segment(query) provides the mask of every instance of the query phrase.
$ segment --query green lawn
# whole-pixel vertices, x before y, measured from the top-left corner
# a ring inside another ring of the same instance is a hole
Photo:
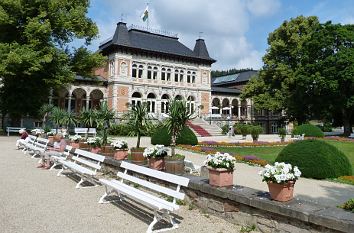
[[[258,157],[259,158],[264,159],[270,162],[271,163],[273,163],[279,152],[285,147],[282,146],[278,146],[280,147],[250,147],[238,148],[222,147],[218,147],[218,151],[222,152],[226,152],[231,154],[248,155],[254,155]],[[354,175],[354,143],[352,142],[343,142],[331,140],[324,140],[327,142],[332,145],[333,145],[343,152],[348,158],[352,164],[353,172]]]

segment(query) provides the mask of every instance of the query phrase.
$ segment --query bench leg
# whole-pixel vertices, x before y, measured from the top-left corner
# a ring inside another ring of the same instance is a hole
[[[153,230],[152,230],[154,226],[161,218],[160,214],[159,216],[156,210],[154,210],[154,218],[153,220],[150,224],[146,232],[149,233],[153,232]]]
[[[178,227],[178,225],[174,220],[170,214],[169,211],[164,211],[161,216],[157,211],[158,210],[154,210],[154,218],[152,222],[150,224],[147,230],[147,233],[154,232],[162,232],[171,230],[179,228]],[[153,231],[154,230],[152,230],[154,226],[158,221],[162,220],[163,219],[169,220],[172,225],[173,226],[169,228],[165,228]]]
[[[35,158],[38,154],[35,150],[34,153],[31,158]]]
[[[79,182],[78,184],[77,182],[76,189],[79,189],[81,184],[85,181],[81,178]]]
[[[65,176],[63,175],[62,174],[63,170],[64,172],[64,167],[62,167],[62,168],[57,174],[57,176]]]
[[[105,192],[101,197],[98,202],[100,204],[104,204],[114,202],[112,201],[106,201],[105,198],[109,195],[115,191],[113,190],[109,190],[107,186],[105,186]],[[118,194],[118,195],[121,200],[120,194]]]
[[[55,161],[49,170],[53,170],[54,168],[55,167],[60,164],[57,163]]]

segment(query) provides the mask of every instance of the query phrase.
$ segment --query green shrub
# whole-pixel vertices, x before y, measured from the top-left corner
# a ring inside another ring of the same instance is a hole
[[[281,151],[275,161],[280,162],[286,162],[299,167],[303,177],[319,179],[331,178],[335,178],[352,174],[352,168],[350,163],[347,157],[340,151],[335,147],[323,141],[317,140],[305,140],[301,141],[298,141],[287,146]]]
[[[342,208],[346,210],[352,211],[354,214],[354,198],[350,199],[342,205],[338,207]]]
[[[153,135],[152,134],[151,140],[151,144],[155,145],[157,144],[161,144],[167,146],[171,145],[171,137],[168,133],[168,131],[166,127],[159,127]],[[194,145],[198,144],[198,141],[196,136],[191,129],[190,130],[187,126],[182,129],[182,130],[176,141],[177,144]]]
[[[229,127],[226,123],[226,125],[224,125],[221,127],[222,131],[222,134],[225,135],[229,132]]]
[[[320,131],[327,132],[332,132],[332,127],[331,123],[327,122],[322,125],[316,125],[322,130]]]
[[[239,123],[240,124],[235,124],[234,126],[236,135],[237,134],[241,134],[243,136],[248,136],[246,135],[250,134],[250,125]]]
[[[305,134],[306,137],[324,137],[324,135],[320,128],[314,125],[308,124],[302,124],[304,125],[297,126],[293,131],[293,135],[300,135]]]
[[[251,135],[253,140],[256,141],[257,141],[259,137],[259,133],[260,135],[263,131],[263,128],[261,126],[257,125],[250,125],[249,127],[249,131]]]
[[[112,124],[108,130],[108,134],[110,135],[119,136],[128,136],[128,135],[130,131],[130,129],[129,125],[125,124]]]
[[[279,128],[278,130],[278,134],[281,139],[285,139],[286,135],[286,129],[284,128]]]

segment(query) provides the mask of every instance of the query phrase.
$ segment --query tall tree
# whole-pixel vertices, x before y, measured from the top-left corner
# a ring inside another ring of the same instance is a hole
[[[338,112],[341,116],[345,135],[349,135],[352,131],[352,119],[354,112],[354,25],[348,25],[334,24],[327,22],[319,27],[313,35],[311,40],[307,44],[306,48],[309,54],[308,58],[304,63],[304,74],[311,74],[309,78],[313,85],[314,93],[321,97],[319,101],[311,104],[316,108],[326,105],[321,111],[317,110],[323,117],[330,116],[332,120]]]
[[[96,37],[98,30],[94,22],[86,16],[89,5],[89,0],[74,0],[70,1],[42,0],[31,1],[25,0],[1,0],[0,5],[0,75],[3,85],[0,90],[1,110],[3,115],[8,113],[16,118],[27,114],[34,115],[46,99],[50,87],[55,87],[73,81],[76,70],[84,75],[92,68],[99,66],[103,60],[102,55],[91,53],[84,49],[78,49],[71,52],[67,47],[75,38],[84,39],[86,44],[90,43],[92,39]],[[88,62],[86,66],[82,65],[82,60],[75,59],[78,54]]]
[[[284,21],[282,25],[273,32],[269,34],[268,41],[269,47],[263,58],[264,65],[257,78],[253,78],[245,88],[242,94],[242,98],[253,98],[256,107],[279,111],[284,109],[291,120],[297,119],[300,123],[308,119],[311,112],[307,107],[310,96],[305,92],[308,88],[307,76],[299,76],[299,73],[303,71],[302,59],[308,55],[304,51],[304,46],[311,38],[315,30],[319,25],[318,18],[313,16],[309,17],[300,16],[289,21]]]

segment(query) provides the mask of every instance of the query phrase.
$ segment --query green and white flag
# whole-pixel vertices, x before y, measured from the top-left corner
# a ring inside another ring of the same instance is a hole
[[[141,19],[145,22],[148,18],[149,14],[148,10],[148,6],[146,6],[146,7],[142,15],[141,14]]]

